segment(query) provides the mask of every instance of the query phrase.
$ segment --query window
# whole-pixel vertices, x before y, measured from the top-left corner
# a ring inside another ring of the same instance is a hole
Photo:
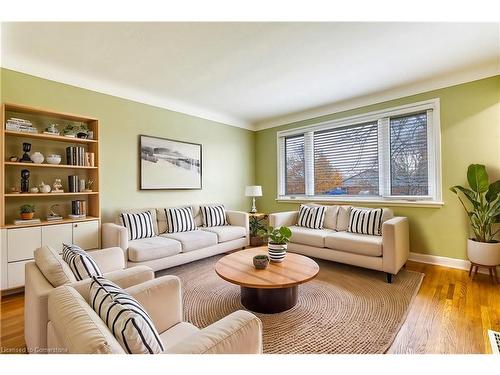
[[[433,201],[437,202],[441,201],[439,159],[439,103],[438,99],[390,109],[277,133],[279,159],[278,182],[279,198],[284,199],[296,198],[316,200],[372,200]]]

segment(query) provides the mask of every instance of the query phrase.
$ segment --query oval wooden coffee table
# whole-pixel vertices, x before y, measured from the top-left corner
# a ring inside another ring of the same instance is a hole
[[[215,264],[215,272],[223,279],[241,287],[241,303],[249,310],[262,313],[277,313],[290,309],[297,303],[298,295],[298,285],[313,279],[319,273],[319,266],[314,260],[298,254],[288,253],[283,262],[279,263],[270,262],[267,268],[263,270],[256,269],[253,265],[253,256],[260,254],[267,254],[267,246],[239,251],[225,256]]]

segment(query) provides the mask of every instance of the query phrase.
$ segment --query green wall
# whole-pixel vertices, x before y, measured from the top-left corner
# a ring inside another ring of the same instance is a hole
[[[357,114],[439,97],[441,105],[441,125],[442,181],[444,206],[439,208],[407,207],[392,207],[396,215],[406,216],[410,219],[411,251],[448,257],[466,259],[466,239],[469,231],[466,217],[456,197],[448,189],[451,185],[466,184],[466,167],[472,163],[481,163],[486,165],[491,178],[500,179],[500,76],[489,78],[373,105],[259,131],[256,136],[256,183],[263,186],[263,196],[258,202],[259,210],[270,212],[294,210],[299,204],[276,202],[277,173],[276,132],[317,122],[351,116]]]
[[[455,196],[447,190],[449,186],[466,182],[465,170],[470,163],[485,163],[492,178],[500,179],[500,76],[494,77],[352,110],[264,130],[254,132],[183,114],[35,77],[2,68],[0,79],[0,95],[2,102],[12,102],[96,117],[100,119],[101,159],[101,204],[103,220],[108,222],[122,208],[177,205],[186,203],[221,202],[234,209],[248,209],[250,202],[243,194],[245,185],[256,183],[263,186],[264,196],[257,201],[259,210],[267,212],[285,211],[297,208],[297,204],[276,202],[276,132],[311,123],[350,116],[362,113],[433,98],[441,98],[442,171],[443,198],[445,205],[439,208],[392,207],[396,214],[410,217],[411,251],[465,259],[465,242],[468,231],[467,220]],[[189,141],[203,144],[203,189],[190,191],[138,191],[138,134],[143,134]]]
[[[35,77],[2,68],[1,73],[1,101],[41,107],[58,111],[73,113],[98,118],[100,123],[101,191],[101,209],[103,221],[110,221],[121,208],[167,206],[193,203],[220,202],[233,209],[248,209],[250,203],[249,199],[244,197],[244,187],[254,182],[254,132],[180,113]],[[138,154],[138,134],[151,135],[203,144],[203,190],[169,191],[139,191],[138,186],[139,171]]]

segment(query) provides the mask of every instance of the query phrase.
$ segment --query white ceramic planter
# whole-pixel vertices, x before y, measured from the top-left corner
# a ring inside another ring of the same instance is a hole
[[[471,262],[479,265],[488,266],[495,266],[500,265],[500,243],[490,243],[480,242],[468,239],[467,246],[467,253],[468,257]]]
[[[33,163],[38,164],[39,164],[43,163],[44,159],[44,155],[39,152],[35,152],[31,155],[30,159],[31,159]]]
[[[268,246],[268,252],[270,260],[270,261],[278,263],[283,261],[286,255],[287,248],[287,244],[275,244],[269,243]]]

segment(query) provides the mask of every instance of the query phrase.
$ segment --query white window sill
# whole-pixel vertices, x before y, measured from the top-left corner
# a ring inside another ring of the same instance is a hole
[[[445,202],[437,201],[430,201],[418,200],[414,201],[386,199],[366,198],[346,197],[342,198],[338,197],[311,197],[302,196],[298,197],[279,197],[275,200],[280,203],[307,203],[311,202],[329,204],[351,204],[360,205],[365,204],[385,206],[389,207],[391,206],[433,208],[439,208],[443,206]]]

